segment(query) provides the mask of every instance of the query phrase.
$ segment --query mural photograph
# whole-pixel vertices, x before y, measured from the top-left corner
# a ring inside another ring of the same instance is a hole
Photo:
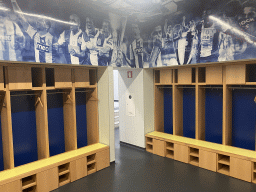
[[[76,0],[72,1],[64,0],[46,0],[42,1],[36,0],[0,0],[0,60],[48,63],[73,64],[101,66],[144,68],[214,62],[218,62],[256,58],[256,0],[211,0],[207,1],[199,0],[143,0],[139,1],[131,0]]]

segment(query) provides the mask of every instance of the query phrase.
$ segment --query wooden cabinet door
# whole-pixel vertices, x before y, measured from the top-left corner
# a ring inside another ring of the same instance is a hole
[[[74,69],[75,83],[75,87],[79,88],[80,87],[85,87],[90,85],[89,78],[89,70],[87,69],[80,68],[76,68]]]
[[[179,69],[178,70],[178,83],[181,84],[191,84],[192,82],[192,68],[181,68]]]
[[[230,157],[230,176],[246,181],[250,182],[252,181],[251,174],[251,170],[252,164],[251,166],[251,161],[243,160],[238,158]]]
[[[160,140],[154,139],[153,140],[153,154],[155,154],[160,156],[165,157],[165,142]]]
[[[0,192],[20,192],[22,191],[21,180],[16,180],[18,181],[14,181],[10,183],[2,185],[1,187],[0,185]]]
[[[246,65],[229,65],[227,66],[226,67],[226,83],[229,84],[245,84],[246,78]]]
[[[163,84],[172,84],[172,80],[173,78],[172,73],[172,69],[163,69],[161,70],[160,71],[160,83]]]
[[[8,75],[9,89],[12,90],[28,89],[32,89],[32,80],[31,71],[31,67],[20,67],[16,66],[18,67],[8,67]]]
[[[188,155],[189,151],[188,146],[178,144],[174,144],[174,159],[185,163],[188,163],[188,159],[189,153]]]
[[[110,153],[109,148],[107,149],[96,153],[96,157],[97,171],[98,171],[110,166]]]
[[[85,157],[71,162],[70,165],[71,182],[78,180],[86,176],[87,176],[87,158]]]
[[[202,150],[200,150],[199,155],[199,167],[212,171],[216,172],[217,162],[217,158],[216,153],[206,151]]]
[[[60,68],[55,68],[55,88],[71,88],[72,86],[71,69],[72,68],[62,68],[58,67]]]
[[[206,69],[206,83],[209,84],[221,84],[223,83],[222,79],[223,81],[222,70],[222,66],[207,66]]]
[[[51,169],[38,173],[36,177],[37,177],[37,192],[48,192],[54,190],[58,188],[58,177],[59,179],[58,171],[58,167],[56,167]]]

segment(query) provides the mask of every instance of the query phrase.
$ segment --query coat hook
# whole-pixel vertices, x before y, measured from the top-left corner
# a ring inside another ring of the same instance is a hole
[[[68,101],[69,99],[72,103],[73,101],[70,95],[67,95]]]
[[[36,107],[39,102],[43,108],[43,104],[41,100],[40,96],[38,96],[38,97],[35,105]]]
[[[254,101],[256,104],[256,97],[255,95]]]

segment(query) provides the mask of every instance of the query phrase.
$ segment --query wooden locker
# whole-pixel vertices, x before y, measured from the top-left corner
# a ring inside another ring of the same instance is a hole
[[[192,82],[192,68],[186,68],[188,67],[184,68],[178,69],[178,83],[181,84],[191,84]]]
[[[155,154],[160,156],[165,157],[165,142],[160,140],[154,139],[153,140],[153,154]]]
[[[173,78],[172,73],[172,69],[164,69],[160,70],[160,84],[172,84],[172,80]]]
[[[216,172],[217,162],[217,158],[216,153],[211,152],[202,150],[200,150],[199,157],[199,167],[212,171]]]
[[[188,162],[189,151],[188,146],[177,144],[175,142],[174,147],[174,159],[185,163],[189,163]]]
[[[56,167],[39,173],[37,175],[37,191],[40,192],[49,192],[58,188],[58,167]]]

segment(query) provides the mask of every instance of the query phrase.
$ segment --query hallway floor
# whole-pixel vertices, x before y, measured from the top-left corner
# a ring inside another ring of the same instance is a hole
[[[193,165],[183,163],[170,159],[157,156],[147,152],[143,149],[124,144],[119,144],[119,129],[115,129],[115,136],[116,158],[115,163],[111,163],[111,166],[107,168],[74,182],[61,187],[53,192],[133,192],[188,192],[243,192],[256,191],[256,184],[250,183],[217,173],[193,166]]]

